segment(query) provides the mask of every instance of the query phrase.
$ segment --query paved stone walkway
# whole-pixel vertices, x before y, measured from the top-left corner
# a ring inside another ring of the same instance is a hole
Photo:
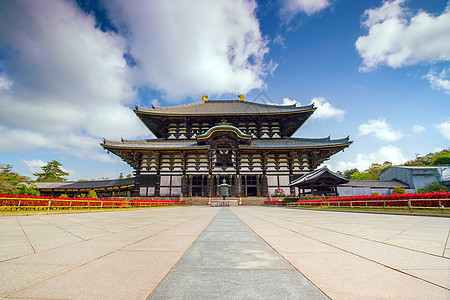
[[[217,215],[148,299],[329,299],[312,284],[241,221],[227,208],[222,208]]]
[[[450,218],[325,212],[281,208],[251,207],[216,208],[192,206],[101,212],[0,217],[0,298],[15,299],[102,299],[189,298],[241,298],[252,299],[309,298],[325,296],[334,299],[450,299]]]
[[[332,299],[450,299],[450,254],[448,241],[450,230],[450,218],[427,217],[318,211],[260,207],[240,207],[231,209],[239,217],[253,230],[297,269]]]

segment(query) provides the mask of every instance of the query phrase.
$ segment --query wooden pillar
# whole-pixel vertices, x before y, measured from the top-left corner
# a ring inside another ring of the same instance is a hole
[[[206,196],[211,196],[211,197],[215,196],[214,193],[214,186],[213,167],[213,154],[212,150],[209,150],[208,153],[208,195]]]
[[[267,169],[267,151],[263,151],[262,154],[262,167],[263,175],[261,179],[261,185],[262,189],[261,190],[261,194],[264,196],[268,196],[269,193],[268,188]]]
[[[293,171],[294,167],[294,159],[295,153],[294,151],[290,151],[288,155],[288,159],[289,177],[289,183],[291,183],[294,179]],[[291,196],[295,196],[295,188],[294,186],[290,186],[290,194]]]
[[[189,183],[187,174],[187,153],[184,151],[181,152],[182,164],[182,180],[181,184],[182,184],[181,190],[181,194],[184,196],[188,196],[189,194]]]
[[[161,160],[161,154],[160,152],[156,152],[155,154],[156,168],[157,173],[156,176],[155,194],[156,197],[160,196],[160,182]]]
[[[259,198],[262,194],[262,188],[261,184],[262,178],[264,176],[260,176],[259,173],[256,178],[257,180],[256,179],[257,187],[257,195]]]
[[[235,192],[236,196],[242,196],[241,181],[240,169],[241,167],[241,155],[240,150],[235,150],[235,169],[236,173],[235,180]]]

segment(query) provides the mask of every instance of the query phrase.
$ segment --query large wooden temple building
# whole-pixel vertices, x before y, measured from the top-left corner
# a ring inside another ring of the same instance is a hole
[[[331,156],[349,146],[352,142],[347,138],[333,140],[329,138],[297,138],[291,137],[317,109],[312,105],[298,107],[294,105],[287,106],[263,104],[245,101],[243,96],[239,95],[237,100],[208,100],[206,95],[201,101],[189,104],[169,107],[135,108],[135,113],[156,138],[141,140],[102,141],[101,147],[118,156],[135,169],[135,178],[134,196],[217,196],[219,192],[218,186],[225,179],[230,186],[231,196],[267,196],[281,189],[287,196],[296,194],[295,188],[288,185],[294,180],[316,168]]]

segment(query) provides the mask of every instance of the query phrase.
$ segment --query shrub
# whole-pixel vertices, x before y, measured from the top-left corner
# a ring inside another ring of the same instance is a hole
[[[406,194],[406,192],[405,188],[399,187],[394,187],[392,190],[392,194]]]
[[[447,187],[443,185],[438,183],[437,181],[434,181],[430,183],[427,190],[429,191],[427,192],[440,192],[441,190],[447,192],[449,192],[448,191]]]
[[[68,198],[68,195],[66,194],[62,194],[58,197],[61,198]]]
[[[87,197],[93,199],[97,199],[98,197],[95,191],[94,190],[90,190],[88,193]]]

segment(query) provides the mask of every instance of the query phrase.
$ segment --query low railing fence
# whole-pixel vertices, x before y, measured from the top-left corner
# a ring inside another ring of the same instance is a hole
[[[409,209],[409,211],[413,213],[413,209],[439,209],[442,213],[446,210],[450,210],[450,199],[446,198],[444,199],[407,199],[385,200],[335,200],[331,201],[323,200],[301,200],[297,202],[288,203],[287,207],[309,207],[332,208],[340,208],[353,210],[359,208],[388,209]]]
[[[0,197],[0,209],[5,210],[22,210],[33,209],[40,210],[63,209],[97,209],[120,208],[145,207],[160,207],[165,206],[186,205],[185,201],[161,200],[123,200],[89,199],[79,199],[75,198],[71,199],[47,198],[12,197]]]

